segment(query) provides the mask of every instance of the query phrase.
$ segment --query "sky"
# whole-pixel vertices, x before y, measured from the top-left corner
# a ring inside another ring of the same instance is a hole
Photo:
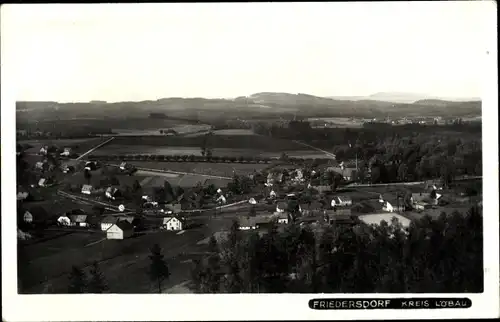
[[[275,92],[304,93],[321,96],[362,96],[382,92],[410,92],[442,97],[481,97],[482,60],[489,49],[485,33],[485,14],[493,8],[491,2],[457,2],[294,3],[170,4],[2,5],[2,61],[8,63],[15,78],[16,100],[69,101],[105,100],[109,102],[151,100],[168,97],[189,97],[226,98],[250,95],[257,92]]]

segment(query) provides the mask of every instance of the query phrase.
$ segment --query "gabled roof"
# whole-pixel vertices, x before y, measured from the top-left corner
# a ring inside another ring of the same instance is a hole
[[[163,224],[166,224],[171,221],[171,220],[176,219],[182,223],[186,222],[185,221],[185,220],[179,217],[173,216],[171,217],[164,217],[163,220]]]
[[[92,185],[86,184],[85,183],[82,187],[82,191],[88,191],[92,190]]]
[[[132,230],[134,229],[133,225],[129,222],[125,220],[121,220],[123,221],[118,221],[115,225],[121,229],[122,230]]]
[[[87,218],[87,215],[70,215],[69,217],[72,222],[78,223],[82,223],[86,222]]]

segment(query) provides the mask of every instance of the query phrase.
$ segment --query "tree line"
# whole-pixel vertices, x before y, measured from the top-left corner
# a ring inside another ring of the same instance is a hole
[[[192,270],[193,286],[197,293],[370,293],[446,293],[479,292],[483,291],[483,262],[482,211],[474,206],[467,214],[454,213],[448,216],[444,213],[436,220],[426,216],[412,223],[406,232],[394,218],[391,226],[383,221],[378,227],[359,224],[354,226],[340,225],[327,226],[322,232],[294,225],[287,226],[281,234],[274,225],[266,234],[239,231],[237,221],[233,224],[226,238],[220,241],[212,239],[209,244],[210,254],[194,263]]]

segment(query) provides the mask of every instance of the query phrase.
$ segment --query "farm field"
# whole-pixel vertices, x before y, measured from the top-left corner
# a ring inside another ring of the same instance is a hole
[[[167,131],[168,130],[172,130],[179,134],[195,134],[200,131],[206,131],[210,129],[210,125],[202,124],[174,124],[167,124],[163,127],[148,128],[144,129],[124,128],[113,128],[112,130],[113,134],[109,134],[105,136],[160,136],[167,136],[163,133],[159,130]]]
[[[178,146],[172,147],[163,147],[143,145],[144,146],[134,146],[111,144],[91,153],[91,155],[97,156],[118,155],[124,156],[134,154],[168,155],[190,155],[201,156],[201,149],[196,147],[182,147]],[[303,146],[300,150],[296,150],[267,151],[262,151],[254,149],[234,148],[214,148],[212,151],[212,155],[220,157],[241,157],[258,157],[279,158],[284,151],[289,157],[306,158],[312,159],[317,158],[325,158],[325,154],[312,150],[305,150]],[[281,149],[277,147],[277,150]]]
[[[100,267],[112,291],[120,293],[144,293],[155,292],[156,284],[150,282],[147,272],[149,265],[149,248],[157,243],[161,246],[172,274],[170,280],[163,285],[165,289],[176,285],[189,279],[189,265],[190,253],[198,253],[205,250],[202,246],[196,245],[198,241],[204,239],[212,234],[211,228],[204,226],[196,229],[188,230],[178,236],[177,232],[163,231],[136,236],[123,240],[101,240],[105,234],[72,234],[34,245],[20,247],[20,257],[21,263],[29,260],[29,265],[22,266],[26,278],[23,282],[21,293],[35,293],[47,289],[54,293],[67,291],[68,275],[73,264],[83,268],[95,260],[100,262]],[[37,270],[37,274],[29,274]],[[46,281],[42,276],[47,276]],[[98,242],[90,245],[90,242]]]
[[[304,150],[304,147],[290,140],[271,138],[258,135],[215,135],[208,140],[208,145],[214,149],[221,148],[236,149],[248,146],[255,150],[272,151],[278,150],[283,151]],[[142,146],[171,147],[194,147],[199,148],[203,143],[205,138],[201,136],[190,137],[184,136],[151,136],[145,137],[117,137],[108,147],[115,145]]]
[[[180,172],[189,172],[208,175],[231,177],[235,173],[238,175],[245,175],[253,173],[254,170],[261,171],[270,165],[263,164],[250,164],[228,163],[218,163],[196,162],[166,162],[144,161],[132,161],[129,163],[140,168],[177,171]]]

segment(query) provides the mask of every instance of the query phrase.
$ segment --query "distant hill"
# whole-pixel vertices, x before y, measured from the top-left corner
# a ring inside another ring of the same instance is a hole
[[[441,105],[441,101],[459,102],[476,101],[480,101],[480,98],[455,98],[433,97],[423,94],[412,93],[396,92],[380,92],[367,96],[329,96],[329,98],[336,99],[341,99],[355,101],[379,101],[395,103],[418,103],[422,101],[431,101],[430,103],[431,105],[434,100],[436,104]]]
[[[301,116],[302,117],[366,117],[391,116],[395,117],[406,116],[481,116],[481,101],[456,101],[425,97],[418,99],[419,95],[400,93],[378,93],[365,97],[322,97],[301,93],[296,94],[279,92],[261,92],[246,96],[242,96],[232,99],[185,98],[175,97],[137,102],[128,102],[106,103],[99,101],[80,103],[34,102],[17,102],[16,107],[18,120],[65,119],[82,118],[149,117],[150,113],[164,113],[167,118],[171,118],[209,121],[214,120],[237,118],[268,118]]]

